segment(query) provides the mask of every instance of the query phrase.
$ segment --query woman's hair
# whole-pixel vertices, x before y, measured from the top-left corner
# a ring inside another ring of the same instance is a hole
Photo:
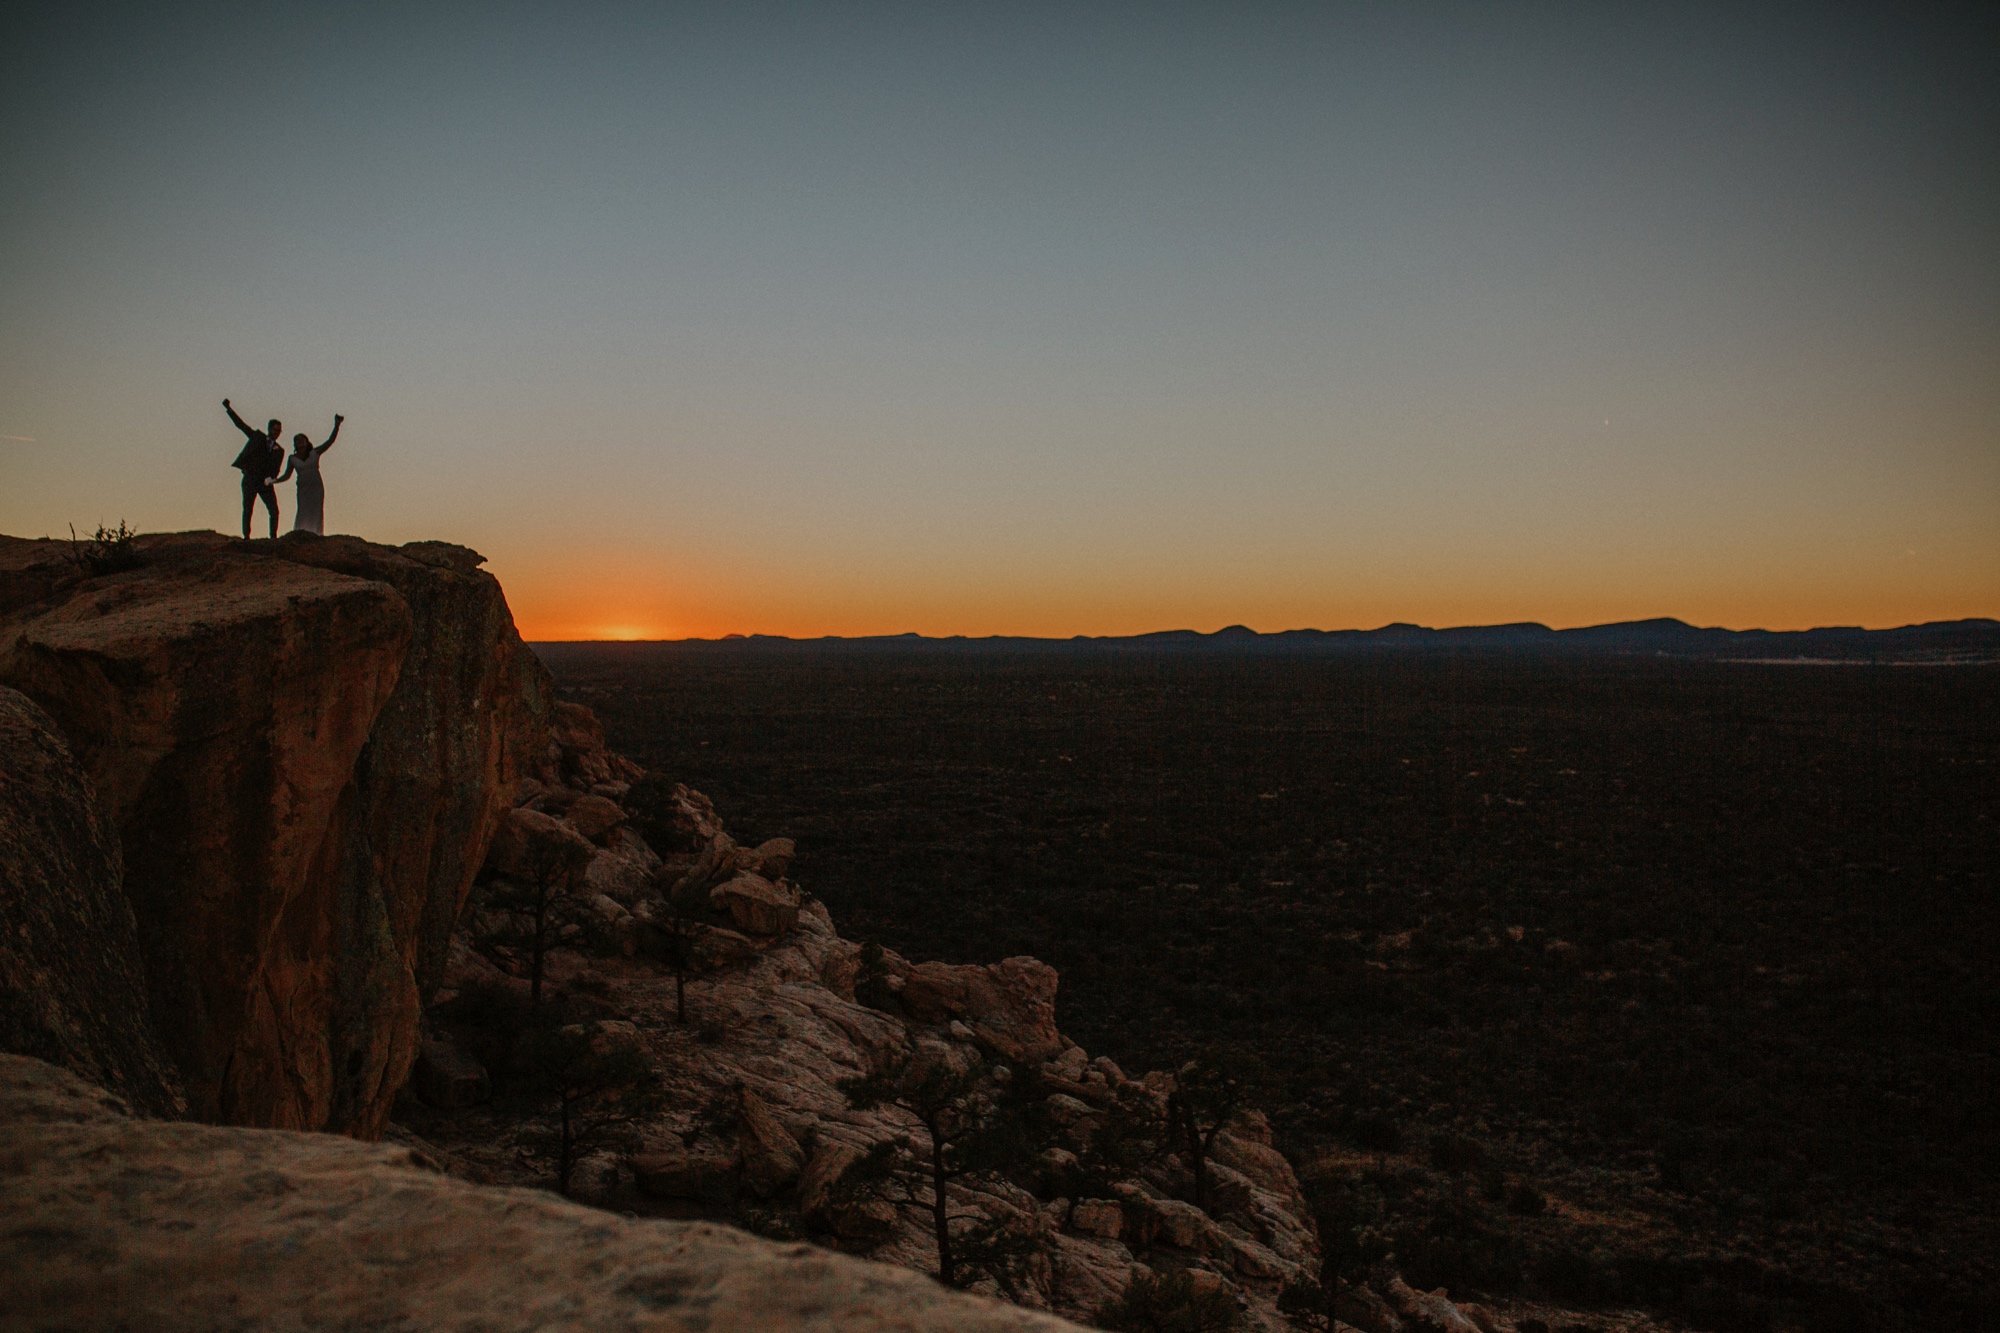
[[[303,452],[311,448],[311,443],[309,438],[304,432],[295,434],[293,442],[296,448]]]

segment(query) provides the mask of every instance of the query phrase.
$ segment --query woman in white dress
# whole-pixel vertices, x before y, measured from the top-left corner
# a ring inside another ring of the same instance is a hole
[[[320,473],[320,458],[335,443],[344,417],[336,413],[332,432],[323,443],[315,448],[304,433],[295,434],[294,453],[288,458],[285,471],[274,480],[278,483],[296,476],[295,515],[293,531],[308,531],[317,534],[324,533],[324,486]]]

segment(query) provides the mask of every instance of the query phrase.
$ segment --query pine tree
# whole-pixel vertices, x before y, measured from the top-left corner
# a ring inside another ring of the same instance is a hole
[[[1175,1088],[1168,1098],[1167,1113],[1170,1130],[1194,1177],[1194,1205],[1206,1211],[1209,1205],[1208,1162],[1216,1134],[1247,1105],[1255,1069],[1245,1056],[1211,1055],[1187,1062],[1175,1075]]]
[[[635,1137],[638,1124],[658,1113],[664,1102],[653,1067],[636,1045],[594,1023],[543,1027],[530,1035],[523,1051],[531,1095],[553,1122],[547,1129],[529,1135],[530,1146],[553,1164],[561,1193],[570,1195],[575,1165],[595,1152],[626,1145]]]
[[[1037,1244],[974,1212],[953,1211],[954,1187],[967,1178],[1005,1179],[1033,1170],[1043,1139],[1036,1092],[1028,1075],[997,1077],[1002,1071],[979,1061],[957,1069],[943,1059],[923,1060],[904,1056],[884,1071],[845,1081],[839,1087],[856,1110],[895,1105],[916,1119],[922,1131],[878,1142],[843,1177],[839,1187],[845,1194],[869,1193],[927,1215],[938,1254],[937,1280],[948,1286],[960,1286],[969,1272],[985,1272],[1012,1293],[1021,1269]]]
[[[531,838],[526,855],[529,882],[527,907],[532,919],[529,940],[531,958],[530,985],[531,1003],[538,1006],[541,1002],[546,955],[554,926],[553,913],[559,899],[567,895],[588,866],[594,850],[586,840],[565,827],[566,836],[539,833]]]

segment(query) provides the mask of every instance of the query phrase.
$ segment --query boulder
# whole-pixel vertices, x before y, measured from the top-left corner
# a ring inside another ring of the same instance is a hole
[[[23,695],[0,686],[0,893],[0,1049],[51,1061],[120,1096],[144,1115],[174,1118],[187,1109],[177,1069],[155,1035],[133,911],[122,890],[122,856],[114,828],[102,817],[90,780],[47,714]]]
[[[978,1040],[1000,1057],[1012,1062],[1041,1063],[1063,1050],[1063,1040],[1055,1025],[1053,1009],[1058,977],[1054,969],[1031,957],[1013,957],[991,965],[923,963],[911,967],[900,989],[900,1002],[916,1022],[941,1025],[956,1019],[966,1022]]]
[[[788,873],[796,854],[794,839],[776,836],[758,845],[751,853],[752,864],[745,867],[773,881],[780,880]]]
[[[580,834],[594,842],[601,843],[610,831],[627,820],[626,811],[614,800],[588,792],[574,800],[563,813]]]
[[[572,805],[584,795],[580,790],[558,783],[545,785],[534,803],[535,807],[551,815],[564,816]]]
[[[1399,1277],[1387,1281],[1383,1295],[1390,1306],[1399,1314],[1406,1325],[1412,1324],[1439,1333],[1481,1333],[1477,1325],[1463,1314],[1448,1298],[1445,1289],[1439,1288],[1427,1293],[1415,1291]]]
[[[486,865],[495,872],[532,883],[545,867],[586,867],[600,852],[564,819],[536,810],[519,807],[506,811],[500,819],[486,857]]]
[[[785,934],[796,926],[802,899],[798,891],[786,885],[775,884],[759,875],[746,873],[737,875],[709,892],[709,903],[716,909],[727,913],[738,929],[752,935],[773,936]]]
[[[1246,1122],[1240,1118],[1229,1127],[1216,1133],[1211,1146],[1212,1160],[1239,1172],[1258,1187],[1278,1196],[1304,1212],[1306,1207],[1301,1187],[1289,1162],[1278,1150],[1256,1136],[1259,1122]],[[1263,1133],[1268,1136],[1268,1126],[1264,1126]]]
[[[627,824],[621,824],[613,829],[603,840],[604,847],[639,864],[649,877],[661,870],[662,860],[636,831]]]
[[[722,830],[723,826],[707,796],[654,773],[634,781],[622,803],[632,812],[634,824],[649,843],[663,854],[693,854],[706,848]]]
[[[627,957],[635,956],[640,942],[640,923],[623,905],[607,895],[586,891],[572,895],[570,902],[582,913],[581,921],[593,945],[601,951]]]
[[[747,1087],[739,1089],[738,1135],[745,1184],[760,1197],[770,1197],[800,1176],[805,1164],[804,1153],[794,1136],[778,1121],[761,1097]]]
[[[1066,1127],[1075,1125],[1093,1115],[1094,1108],[1080,1099],[1063,1093],[1053,1093],[1046,1098],[1046,1106],[1050,1119],[1057,1125]]]
[[[1485,1305],[1473,1303],[1465,1303],[1458,1306],[1459,1311],[1477,1327],[1481,1333],[1514,1333],[1512,1327],[1493,1310]]]
[[[431,1037],[422,1042],[414,1071],[413,1084],[424,1103],[436,1109],[446,1110],[461,1109],[484,1103],[491,1096],[491,1082],[486,1069],[471,1055],[447,1037]]]
[[[720,833],[704,849],[692,858],[677,854],[663,859],[661,869],[655,876],[655,883],[666,897],[683,910],[699,910],[708,907],[708,890],[733,876],[736,845],[727,833]]]
[[[1178,1249],[1206,1255],[1230,1255],[1234,1249],[1230,1240],[1214,1220],[1194,1205],[1175,1199],[1155,1199],[1150,1201],[1150,1210],[1157,1221],[1155,1233],[1156,1242]]]
[[[644,862],[620,850],[607,847],[595,849],[584,872],[583,883],[589,893],[605,896],[628,906],[651,893],[651,876]]]
[[[864,1242],[885,1238],[897,1231],[900,1219],[894,1204],[879,1198],[844,1198],[835,1188],[848,1170],[865,1156],[865,1148],[847,1139],[822,1139],[798,1180],[797,1195],[801,1216],[806,1222],[848,1240]]]
[[[647,1197],[714,1203],[735,1193],[740,1158],[736,1153],[717,1150],[694,1151],[675,1144],[668,1148],[640,1154],[630,1161],[638,1190]]]
[[[1089,1059],[1082,1047],[1070,1046],[1053,1058],[1045,1062],[1042,1067],[1045,1074],[1073,1083],[1079,1082],[1083,1079]]]
[[[834,1188],[849,1169],[866,1155],[866,1150],[859,1144],[850,1140],[828,1138],[820,1142],[800,1176],[797,1195],[802,1215],[809,1220],[823,1220],[823,1212],[834,1199]]]
[[[549,723],[550,739],[563,749],[584,752],[601,751],[606,747],[602,724],[588,706],[568,701],[558,701],[553,708]]]
[[[1078,1233],[1108,1239],[1119,1239],[1123,1232],[1123,1207],[1115,1200],[1090,1199],[1078,1202],[1070,1220],[1070,1227]]]
[[[554,704],[549,721],[550,740],[558,749],[561,775],[572,785],[585,790],[598,783],[611,782],[617,777],[604,750],[604,735],[601,723],[587,706],[567,701],[559,701]]]

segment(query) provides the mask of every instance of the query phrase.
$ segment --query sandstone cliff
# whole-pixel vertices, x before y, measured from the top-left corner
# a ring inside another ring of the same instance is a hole
[[[437,979],[449,932],[519,770],[542,756],[546,679],[515,633],[500,589],[472,552],[427,542],[396,549],[303,534],[257,544],[194,533],[141,537],[116,565],[95,570],[59,543],[0,539],[0,683],[17,688],[53,716],[88,773],[119,843],[156,1026],[185,1081],[192,1116],[207,1120],[378,1135],[414,1057],[423,988]]]
[[[186,1109],[177,1073],[154,1035],[133,915],[121,889],[121,855],[116,835],[100,815],[93,787],[48,716],[25,696],[0,686],[0,1048],[59,1062],[149,1115],[174,1118]]]

